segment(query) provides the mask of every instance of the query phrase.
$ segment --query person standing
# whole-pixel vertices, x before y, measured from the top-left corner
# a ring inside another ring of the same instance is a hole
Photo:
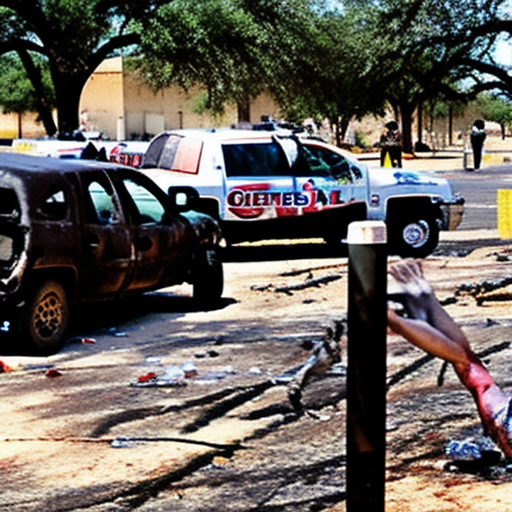
[[[475,170],[480,169],[482,154],[483,147],[486,136],[485,129],[485,124],[482,119],[478,119],[474,121],[470,138],[473,153],[474,167]]]
[[[389,155],[392,167],[402,168],[402,136],[399,130],[398,123],[395,121],[389,121],[385,126],[386,130],[382,132],[380,140],[381,153],[380,157],[381,163],[381,167],[385,167],[386,156]]]

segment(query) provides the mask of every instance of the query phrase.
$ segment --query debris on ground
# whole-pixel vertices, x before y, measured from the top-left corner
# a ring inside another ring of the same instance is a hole
[[[302,391],[312,377],[324,373],[341,360],[341,351],[340,342],[345,330],[345,320],[335,322],[334,328],[328,327],[324,339],[313,346],[312,354],[307,360],[295,373],[289,384],[288,396],[292,405],[297,412],[302,412]]]

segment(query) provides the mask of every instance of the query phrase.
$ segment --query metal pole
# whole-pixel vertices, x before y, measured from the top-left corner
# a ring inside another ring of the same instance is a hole
[[[386,389],[387,264],[386,227],[382,221],[362,221],[349,224],[348,237],[349,274],[348,279],[348,361],[347,384],[347,512],[383,512],[385,508],[385,449]]]

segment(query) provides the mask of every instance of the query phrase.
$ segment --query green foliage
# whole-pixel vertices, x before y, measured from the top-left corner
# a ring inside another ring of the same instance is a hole
[[[482,70],[483,64],[492,64],[492,52],[495,39],[502,30],[510,30],[503,17],[504,0],[279,0],[11,0],[0,1],[0,55],[18,52],[26,66],[31,67],[26,57],[39,53],[47,64],[54,87],[61,131],[78,127],[78,101],[85,82],[104,58],[114,55],[122,48],[128,48],[134,55],[141,76],[156,89],[175,84],[188,88],[197,85],[205,87],[207,93],[201,107],[214,114],[221,113],[226,101],[243,104],[264,90],[273,93],[288,120],[299,121],[305,117],[328,117],[335,122],[382,111],[387,102],[400,111],[406,119],[418,103],[434,105],[464,101],[488,86]],[[20,105],[21,91],[3,85],[2,102]],[[50,95],[48,87],[37,83],[39,73],[29,69],[29,77],[38,96]],[[51,104],[51,98],[40,98],[38,106]],[[501,74],[502,84],[508,81],[512,92],[512,80]],[[16,78],[14,74],[4,73],[4,77]]]
[[[35,92],[41,115],[48,120],[48,105],[52,104],[51,98],[43,97],[49,92],[40,83],[40,74],[34,69],[28,52],[36,53],[45,58],[50,72],[55,94],[55,104],[58,111],[60,132],[70,132],[78,127],[78,104],[83,87],[89,77],[100,63],[118,49],[133,43],[137,39],[126,37],[132,16],[145,14],[155,4],[156,0],[139,3],[132,0],[117,2],[109,0],[0,0],[0,55],[16,52],[23,58],[23,62]]]
[[[36,112],[38,108],[36,97],[34,89],[20,60],[15,54],[0,55],[0,74],[3,78],[0,82],[0,104],[5,113],[23,113],[29,111]],[[42,80],[46,98],[50,104],[50,106],[54,104],[54,94],[52,86],[50,74],[45,61],[41,58],[36,58],[37,65],[42,72]]]
[[[496,122],[503,126],[510,126],[512,123],[512,101],[499,95],[486,93],[488,94],[483,94],[478,98],[477,105],[482,117],[486,120]]]

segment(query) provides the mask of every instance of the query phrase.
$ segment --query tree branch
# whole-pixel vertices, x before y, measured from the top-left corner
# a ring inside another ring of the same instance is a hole
[[[24,39],[18,39],[9,41],[0,42],[0,55],[15,51],[17,52],[24,51],[31,51],[36,52],[42,55],[47,55],[46,49],[42,46],[32,41]]]

